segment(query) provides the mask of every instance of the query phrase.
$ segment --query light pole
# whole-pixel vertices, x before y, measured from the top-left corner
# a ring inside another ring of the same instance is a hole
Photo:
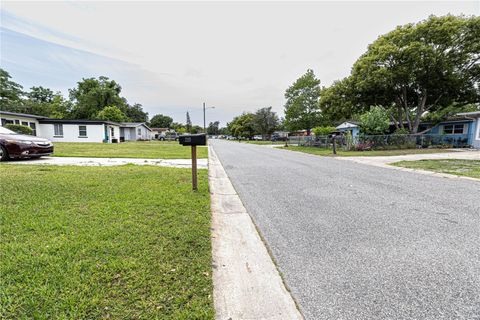
[[[205,135],[206,133],[206,118],[205,113],[206,115],[206,109],[212,109],[216,108],[214,106],[206,108],[206,104],[207,103],[203,102],[203,125]]]

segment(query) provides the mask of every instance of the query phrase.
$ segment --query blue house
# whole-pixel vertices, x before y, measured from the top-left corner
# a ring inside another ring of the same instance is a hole
[[[471,147],[480,148],[479,126],[480,116],[480,112],[472,112],[468,113],[460,113],[450,118],[435,125],[429,129],[430,123],[426,122],[421,123],[419,130],[420,132],[424,131],[424,136],[428,138],[435,138],[442,141],[441,142],[453,145],[455,147]]]
[[[350,132],[351,136],[355,138],[356,137],[359,135],[360,131],[359,123],[354,121],[346,121],[348,122],[344,122],[335,128],[339,131],[345,133]]]
[[[460,113],[448,119],[437,124],[433,124],[428,122],[422,122],[419,127],[419,132],[423,132],[417,138],[417,144],[425,146],[426,145],[446,144],[451,145],[454,147],[472,147],[480,149],[480,111],[472,112]],[[353,138],[358,138],[361,130],[359,123],[353,121],[346,121],[335,128],[341,132],[350,132]],[[391,132],[393,133],[395,129],[394,125],[392,124]]]

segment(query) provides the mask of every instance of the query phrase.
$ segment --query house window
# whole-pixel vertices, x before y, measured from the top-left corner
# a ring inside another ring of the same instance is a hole
[[[15,124],[20,124],[20,120],[15,120]]]
[[[54,136],[57,137],[63,137],[63,124],[54,124]]]
[[[87,126],[83,125],[82,125],[80,126],[79,127],[79,137],[86,138],[87,136]]]
[[[112,138],[115,137],[115,133],[114,128],[111,128],[111,136]]]
[[[2,126],[4,126],[8,124],[14,124],[14,121],[12,120],[2,119]]]
[[[31,122],[29,125],[32,130],[33,130],[32,135],[36,136],[37,135],[36,128],[36,124]]]
[[[141,135],[141,128],[138,128],[137,133],[139,135]]]
[[[465,128],[464,124],[454,124],[450,125],[444,125],[443,128],[443,134],[464,134],[464,130]]]
[[[22,120],[22,125],[27,126],[28,126],[28,122],[23,122]]]

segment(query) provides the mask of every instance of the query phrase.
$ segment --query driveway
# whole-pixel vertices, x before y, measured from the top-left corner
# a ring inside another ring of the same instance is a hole
[[[212,145],[243,202],[265,240],[289,288],[307,319],[480,319],[480,181],[448,179],[395,170],[352,162],[247,144],[211,140]]]
[[[38,159],[24,159],[8,161],[1,163],[9,164],[42,165],[66,165],[89,166],[114,166],[130,164],[143,165],[152,165],[168,167],[185,168],[191,168],[191,159],[152,159],[130,158],[101,158],[79,157],[43,157]],[[197,164],[199,169],[207,169],[208,166],[207,159],[197,159]]]

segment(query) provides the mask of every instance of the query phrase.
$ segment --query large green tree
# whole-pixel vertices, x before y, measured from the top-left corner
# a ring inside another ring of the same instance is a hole
[[[272,107],[266,107],[257,110],[254,115],[253,124],[254,130],[255,128],[256,133],[262,134],[264,136],[272,133],[276,129],[279,124],[279,119],[276,113],[272,111]]]
[[[361,104],[356,101],[356,89],[351,77],[347,77],[343,79],[335,81],[331,86],[322,88],[319,104],[320,106],[322,119],[326,124],[330,124],[347,120],[351,120],[355,114],[363,113],[368,107]]]
[[[127,105],[125,110],[125,114],[129,120],[129,121],[136,122],[148,122],[148,113],[144,111],[143,110],[142,105],[138,103],[136,103],[132,105]]]
[[[118,107],[114,106],[108,106],[98,112],[95,118],[101,120],[111,121],[118,122],[123,122],[128,120],[128,119],[124,113]]]
[[[74,105],[71,116],[78,119],[94,119],[99,112],[108,106],[115,106],[124,112],[127,104],[125,99],[120,96],[121,90],[121,86],[113,80],[103,76],[102,76],[97,79],[93,78],[84,79],[77,83],[77,87],[69,90],[70,99],[74,102]]]
[[[51,89],[42,87],[42,86],[37,87],[33,86],[26,94],[26,98],[23,102],[23,109],[25,113],[45,116],[51,118],[64,118],[68,116],[72,107],[72,103],[64,98],[61,92],[54,93]]]
[[[219,126],[220,122],[218,121],[214,121],[216,122],[210,122],[207,128],[207,133],[210,135],[218,135],[219,133]]]
[[[192,129],[192,124],[189,113],[187,110],[186,115],[186,123],[185,127],[187,131],[191,133]]]
[[[286,100],[285,109],[285,125],[291,130],[297,130],[306,129],[309,135],[311,127],[312,128],[320,122],[320,114],[319,101],[321,89],[320,86],[320,80],[316,79],[313,70],[309,70],[292,84],[286,91],[285,96]]]
[[[173,119],[170,117],[162,114],[158,114],[154,116],[153,116],[151,120],[150,121],[150,126],[154,128],[170,128],[172,127]]]
[[[254,125],[254,121],[255,115],[251,113],[243,113],[243,114],[234,118],[231,122],[227,124],[228,131],[234,136],[240,138],[240,137],[247,138],[251,138],[255,133]]]
[[[357,90],[356,101],[365,106],[378,104],[390,109],[390,115],[399,129],[405,127],[412,133],[417,133],[422,114],[439,112],[455,103],[460,106],[480,101],[480,17],[458,17],[449,15],[441,17],[432,16],[426,20],[416,24],[407,24],[379,37],[358,60],[353,66],[351,80]]]
[[[26,94],[29,99],[33,102],[40,103],[48,103],[52,102],[54,97],[54,93],[51,89],[42,87],[43,86],[33,86],[35,87],[31,87],[30,91]]]
[[[0,68],[0,110],[7,111],[18,112],[22,111],[21,109],[23,94],[23,87],[19,84],[11,80],[10,74],[5,70]]]

